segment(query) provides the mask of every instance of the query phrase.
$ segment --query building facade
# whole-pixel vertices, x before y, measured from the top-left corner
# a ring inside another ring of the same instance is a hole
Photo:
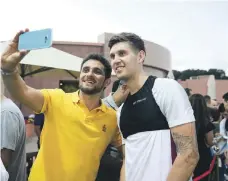
[[[188,88],[191,89],[193,94],[196,93],[198,93],[204,95],[210,95],[212,99],[216,99],[220,104],[223,100],[222,97],[227,91],[228,93],[228,80],[215,80],[214,78],[210,78],[215,76],[196,76],[198,77],[191,78],[184,81],[178,80],[178,81],[184,88]]]

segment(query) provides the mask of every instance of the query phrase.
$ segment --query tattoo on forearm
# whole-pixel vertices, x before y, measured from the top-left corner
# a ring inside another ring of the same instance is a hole
[[[197,151],[198,149],[197,143],[194,136],[187,136],[180,134],[174,132],[173,134],[172,132],[173,139],[176,145],[177,152],[181,154],[187,151],[187,150],[191,150],[193,149]]]
[[[192,165],[196,165],[197,162],[196,161],[198,158],[198,147],[197,143],[196,136],[187,136],[174,132],[172,133],[173,139],[176,145],[177,153],[181,155],[185,155],[186,153],[185,161],[186,163]]]

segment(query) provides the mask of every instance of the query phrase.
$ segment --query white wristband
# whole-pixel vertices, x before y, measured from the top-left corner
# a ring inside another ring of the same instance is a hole
[[[8,76],[12,75],[17,72],[17,67],[15,70],[11,71],[3,70],[1,67],[1,75],[4,76]]]

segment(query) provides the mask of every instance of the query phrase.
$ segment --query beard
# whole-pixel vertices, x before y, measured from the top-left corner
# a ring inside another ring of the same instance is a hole
[[[99,87],[87,88],[82,85],[79,85],[79,87],[80,91],[81,91],[86,94],[89,95],[93,95],[99,93],[103,90],[103,87]]]
[[[122,75],[116,75],[119,80],[123,82],[127,82],[130,78],[130,76]]]

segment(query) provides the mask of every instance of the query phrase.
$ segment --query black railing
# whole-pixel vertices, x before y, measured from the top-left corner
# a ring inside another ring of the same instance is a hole
[[[30,152],[32,153],[27,153],[26,156],[26,160],[27,164],[26,162],[27,175],[29,176],[30,172],[31,169],[34,161],[35,160],[38,153],[39,152]]]

